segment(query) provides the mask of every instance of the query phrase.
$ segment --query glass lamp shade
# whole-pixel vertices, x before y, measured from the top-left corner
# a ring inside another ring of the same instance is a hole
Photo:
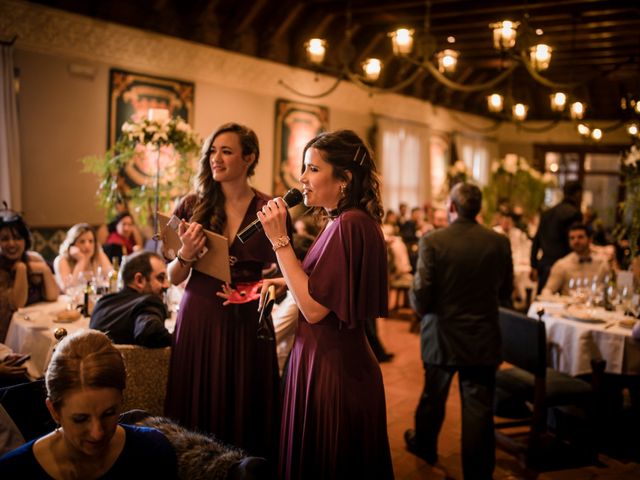
[[[362,64],[362,68],[366,79],[370,81],[375,81],[379,78],[382,68],[382,63],[380,59],[374,58],[367,58]]]
[[[493,40],[494,48],[500,50],[504,50],[512,48],[515,46],[516,36],[516,32],[519,22],[514,22],[507,20],[503,20],[505,21],[493,23],[489,25],[493,30]]]
[[[458,50],[446,49],[437,54],[438,70],[442,73],[451,73],[455,71],[459,54]]]
[[[638,135],[640,131],[637,124],[636,123],[632,123],[627,126],[627,131],[629,135],[634,136],[638,136]]]
[[[489,112],[497,113],[502,111],[504,106],[504,97],[498,93],[494,93],[487,96],[487,104]]]
[[[317,38],[313,38],[305,43],[307,59],[313,64],[321,64],[324,60],[326,49],[327,44],[326,40]]]
[[[542,71],[548,69],[550,63],[552,52],[552,48],[545,44],[539,44],[530,48],[530,58],[532,66],[538,71]]]
[[[594,128],[591,132],[591,138],[596,141],[600,141],[602,138],[603,134],[602,130],[598,128]]]
[[[567,95],[562,92],[556,92],[550,95],[550,100],[551,110],[556,112],[560,112],[564,111],[566,105],[567,99]]]
[[[392,47],[394,55],[407,55],[412,52],[414,39],[413,37],[414,31],[413,29],[400,28],[395,31],[388,34],[391,39],[392,43]]]
[[[519,121],[523,121],[526,119],[529,107],[527,105],[520,103],[516,103],[512,108],[512,114],[515,119]]]
[[[578,133],[582,136],[588,137],[591,133],[591,129],[585,124],[581,123],[577,125],[577,129]]]
[[[571,104],[570,109],[570,114],[572,119],[581,119],[584,117],[585,109],[585,105],[581,102],[575,102]]]

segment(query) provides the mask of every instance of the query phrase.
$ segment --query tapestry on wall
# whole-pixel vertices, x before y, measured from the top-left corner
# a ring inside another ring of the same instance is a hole
[[[320,133],[328,129],[329,112],[327,107],[296,102],[278,98],[276,102],[274,173],[274,195],[281,195],[291,188],[300,188],[299,179],[303,162],[302,153],[306,143]]]
[[[195,84],[190,82],[135,73],[117,69],[110,69],[109,101],[108,143],[107,148],[111,148],[122,134],[122,125],[126,122],[137,122],[148,115],[149,109],[165,109],[169,111],[169,116],[173,118],[180,117],[188,124],[192,124]],[[125,169],[122,176],[129,187],[148,185],[156,170],[156,158],[151,154],[138,156]]]

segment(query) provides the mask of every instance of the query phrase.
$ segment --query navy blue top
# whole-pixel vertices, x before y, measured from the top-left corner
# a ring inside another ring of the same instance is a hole
[[[104,474],[100,479],[151,478],[173,479],[177,477],[177,465],[176,456],[172,446],[162,433],[152,428],[124,425],[120,425],[125,429],[126,435],[125,444],[121,453],[109,471]],[[36,440],[32,440],[0,458],[0,479],[48,479],[52,478],[37,461],[33,453],[33,445]]]

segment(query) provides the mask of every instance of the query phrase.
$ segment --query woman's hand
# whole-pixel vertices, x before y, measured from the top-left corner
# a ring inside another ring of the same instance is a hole
[[[265,234],[272,244],[280,238],[287,235],[287,208],[286,204],[282,198],[278,197],[269,201],[261,210],[257,212],[258,219],[261,221],[263,228]]]
[[[31,273],[38,274],[45,274],[48,270],[49,274],[51,271],[48,265],[43,261],[30,259],[29,262],[29,269]]]
[[[236,290],[232,288],[228,282],[225,282],[222,286],[222,291],[216,293],[217,296],[224,299],[223,306],[226,306],[232,303],[229,300],[232,295],[233,295],[235,291]]]
[[[178,227],[178,233],[182,243],[181,252],[181,257],[188,259],[196,259],[206,244],[206,237],[204,233],[202,225],[196,222],[193,222],[189,224],[182,219]]]
[[[74,245],[69,248],[69,255],[77,261],[75,262],[80,262],[85,259],[85,255],[82,252],[78,247]]]
[[[280,278],[263,279],[262,287],[261,287],[259,303],[258,310],[262,309],[264,303],[264,299],[267,294],[268,290],[271,285],[274,285],[276,289],[276,298],[282,297],[285,293],[287,289],[286,280],[282,277],[278,277]]]
[[[27,374],[27,368],[23,366],[17,366],[9,365],[5,363],[0,363],[0,378],[12,378],[23,376]]]

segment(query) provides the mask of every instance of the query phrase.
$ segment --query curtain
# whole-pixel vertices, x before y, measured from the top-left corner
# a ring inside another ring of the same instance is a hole
[[[481,186],[486,186],[489,180],[491,160],[497,158],[497,146],[496,142],[479,137],[474,137],[456,133],[454,136],[454,143],[459,159],[464,162],[474,180]]]
[[[385,209],[398,210],[398,205],[403,202],[411,207],[421,207],[424,202],[430,199],[428,132],[427,126],[381,117],[377,117],[377,124],[378,129],[377,148],[380,169],[382,176],[382,195]]]
[[[6,201],[11,209],[21,212],[21,186],[20,163],[19,132],[13,58],[13,46],[4,44],[0,46],[1,50],[0,101],[0,202]]]

